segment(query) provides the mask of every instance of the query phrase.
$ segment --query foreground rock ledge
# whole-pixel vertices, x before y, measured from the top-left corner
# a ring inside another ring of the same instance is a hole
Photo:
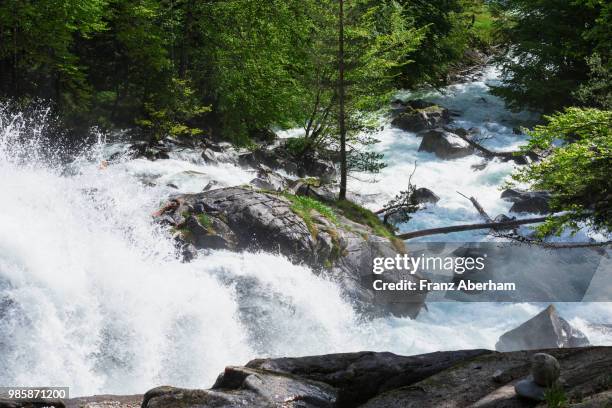
[[[531,352],[525,351],[502,353],[485,350],[469,350],[432,353],[407,357],[388,353],[360,352],[308,357],[253,360],[243,367],[227,367],[210,390],[192,390],[163,386],[148,391],[143,398],[142,408],[233,407],[356,407],[381,408],[476,407],[480,408],[519,407],[532,407],[535,403],[516,397],[512,385],[529,374]],[[575,349],[553,349],[544,351],[558,358],[561,366],[561,382],[570,407],[605,407],[612,402],[612,347],[590,347]]]
[[[160,221],[172,225],[187,258],[197,249],[260,250],[282,253],[295,263],[306,263],[319,273],[337,282],[347,296],[366,310],[375,314],[392,313],[396,315],[415,317],[423,305],[426,293],[411,292],[403,294],[400,300],[386,301],[372,289],[372,270],[374,257],[394,257],[403,251],[403,242],[377,235],[369,226],[356,223],[344,217],[340,211],[335,211],[334,220],[314,210],[310,211],[307,219],[296,211],[290,197],[282,194],[243,187],[231,187],[173,197],[173,203],[157,214]],[[393,282],[403,279],[416,281],[421,278],[417,275],[397,274],[388,271],[379,277],[386,281]]]

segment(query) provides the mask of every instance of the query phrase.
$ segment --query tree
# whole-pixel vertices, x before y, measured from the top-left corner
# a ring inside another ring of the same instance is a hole
[[[347,175],[348,171],[347,164],[346,139],[345,104],[345,90],[346,86],[344,76],[345,65],[344,54],[344,0],[339,0],[339,6],[338,23],[339,27],[338,32],[339,37],[338,42],[339,47],[338,64],[338,83],[339,105],[338,121],[339,123],[340,150],[340,156],[341,174],[339,196],[340,200],[346,200],[347,180]]]
[[[300,87],[296,90],[302,97],[302,110],[296,121],[304,127],[305,137],[291,142],[297,156],[303,157],[321,150],[335,150],[341,166],[340,197],[344,199],[346,192],[347,174],[352,170],[378,171],[381,167],[380,154],[365,151],[364,146],[375,142],[368,134],[378,127],[378,117],[373,114],[388,104],[395,88],[396,79],[402,66],[410,61],[410,54],[417,46],[422,36],[422,31],[409,27],[402,13],[402,7],[394,0],[381,1],[359,0],[344,1],[332,0],[310,0],[307,9],[310,21],[307,27],[309,34],[305,44],[301,65],[296,67],[295,77]]]
[[[517,109],[525,107],[544,112],[552,112],[567,106],[581,105],[574,92],[588,80],[590,71],[587,59],[599,51],[602,57],[609,55],[610,39],[609,31],[612,5],[607,0],[497,0],[497,5],[503,12],[504,18],[500,19],[500,29],[504,39],[507,43],[509,52],[500,58],[505,79],[501,86],[494,88],[494,93],[504,98],[510,106]],[[606,66],[607,60],[602,62]]]
[[[548,123],[540,126],[529,132],[530,142],[526,148],[542,152],[542,160],[524,168],[514,175],[515,181],[531,184],[534,189],[551,191],[550,209],[554,212],[564,212],[558,217],[550,219],[537,229],[540,237],[554,234],[558,235],[566,229],[575,232],[580,228],[580,222],[595,230],[605,233],[612,233],[612,155],[612,112],[593,109],[568,108],[564,112],[545,117]],[[556,143],[559,139],[564,143],[560,146]]]
[[[89,85],[87,81],[87,69],[81,63],[73,48],[77,39],[89,39],[93,35],[106,29],[103,17],[108,4],[107,0],[41,0],[36,2],[21,0],[5,0],[0,3],[0,92],[6,95],[21,98],[51,98],[65,111],[80,110],[89,103]]]

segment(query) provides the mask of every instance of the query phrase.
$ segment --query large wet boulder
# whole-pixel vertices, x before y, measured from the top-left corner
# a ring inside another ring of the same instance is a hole
[[[547,214],[551,211],[549,210],[550,193],[543,191],[528,191],[517,189],[506,189],[501,193],[501,198],[514,203],[510,209],[511,212],[520,213],[526,213]]]
[[[414,107],[408,105],[399,112],[393,119],[391,123],[394,126],[400,129],[412,132],[420,132],[424,130],[437,128],[446,125],[451,122],[451,117],[450,113],[447,109],[434,104],[426,106],[422,104],[415,104]],[[422,108],[418,106],[423,106]]]
[[[172,201],[156,213],[159,219],[172,226],[182,251],[188,260],[194,256],[193,249],[221,248],[239,251],[244,250],[261,250],[281,253],[296,263],[306,263],[325,276],[337,282],[347,296],[364,308],[376,314],[392,312],[397,315],[415,317],[421,308],[426,294],[414,291],[403,293],[400,301],[384,299],[372,288],[373,278],[395,282],[403,279],[417,281],[421,276],[390,270],[384,276],[372,274],[374,258],[395,256],[404,252],[403,241],[378,235],[371,227],[352,221],[344,216],[342,210],[330,208],[326,211],[303,207],[299,197],[287,194],[270,192],[243,187],[233,187],[212,190],[200,193],[175,196]]]
[[[413,198],[415,199],[417,203],[422,204],[429,203],[436,204],[440,199],[440,197],[436,195],[433,191],[427,188],[422,187],[416,189],[413,194]]]
[[[567,348],[588,346],[589,342],[586,336],[580,331],[572,327],[566,320],[559,316],[554,305],[550,305],[543,311],[518,327],[502,335],[496,345],[496,350],[501,351],[529,350],[551,348]]]
[[[407,357],[389,353],[365,352],[334,354],[318,356],[253,360],[243,367],[227,367],[210,390],[189,390],[165,386],[152,389],[145,394],[141,408],[226,408],[243,406],[264,407],[337,407],[397,408],[469,407],[488,408],[511,407],[532,407],[534,402],[518,397],[513,384],[530,374],[533,352],[520,351],[509,353],[501,353],[484,350],[467,350],[432,353]],[[612,363],[612,347],[590,347],[579,349],[562,349],[545,351],[558,361],[561,375],[560,381],[569,400],[593,401],[605,404],[588,406],[602,406],[611,401],[610,367]]]
[[[441,159],[452,159],[464,157],[472,154],[474,151],[473,147],[467,142],[456,135],[443,129],[433,129],[424,133],[422,141],[419,147],[419,151],[431,152]]]

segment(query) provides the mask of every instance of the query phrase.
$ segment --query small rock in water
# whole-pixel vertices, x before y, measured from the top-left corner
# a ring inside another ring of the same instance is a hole
[[[535,383],[542,386],[551,386],[556,382],[560,375],[560,365],[556,358],[546,353],[538,353],[533,355],[532,359],[531,372]]]

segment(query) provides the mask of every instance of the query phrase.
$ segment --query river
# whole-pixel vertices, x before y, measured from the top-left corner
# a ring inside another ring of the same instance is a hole
[[[199,191],[213,179],[220,187],[247,183],[255,173],[230,164],[207,165],[195,151],[174,152],[168,160],[121,159],[102,169],[99,164],[112,154],[125,152],[125,144],[109,143],[102,137],[67,166],[44,142],[45,120],[8,115],[4,109],[0,110],[0,362],[0,385],[71,386],[71,396],[106,393],[123,394],[141,393],[161,383],[185,387],[210,387],[225,365],[240,365],[255,357],[304,355],[363,350],[391,351],[400,354],[471,348],[493,348],[498,336],[539,312],[543,304],[434,303],[415,320],[393,317],[366,319],[355,312],[334,284],[316,276],[306,267],[294,265],[281,256],[263,253],[203,252],[191,263],[177,261],[169,232],[153,222],[151,214],[170,193]],[[479,220],[470,202],[455,192],[474,195],[492,215],[508,212],[509,203],[499,199],[499,187],[512,171],[512,163],[491,162],[484,170],[475,171],[470,167],[483,161],[476,156],[450,161],[437,160],[431,154],[415,152],[419,143],[415,135],[386,126],[376,137],[382,141],[375,148],[385,153],[388,166],[371,182],[366,174],[350,181],[349,188],[360,192],[368,206],[375,209],[404,187],[416,159],[418,165],[413,181],[420,187],[430,187],[442,199],[400,227],[403,231]],[[460,112],[455,124],[466,128],[475,126],[495,137],[486,141],[490,147],[507,149],[518,146],[525,138],[512,134],[512,128],[530,118],[529,113],[511,114],[502,102],[488,93],[487,83],[496,80],[496,71],[490,68],[482,79],[449,87],[446,92],[419,95]],[[610,336],[591,329],[587,322],[612,323],[612,309],[609,303],[557,304],[561,314],[590,337],[591,343],[612,345]],[[480,231],[445,237],[450,240],[483,240],[487,237]]]

